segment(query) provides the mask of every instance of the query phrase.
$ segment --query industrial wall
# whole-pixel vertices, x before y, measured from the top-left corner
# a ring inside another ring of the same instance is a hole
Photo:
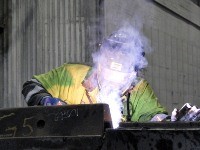
[[[1,98],[0,103],[0,107],[1,105],[1,101],[3,101],[3,82],[4,84],[3,79],[3,46],[4,44],[3,45],[4,33],[3,35],[4,31],[3,33],[4,29],[4,22],[3,24],[4,16],[4,6],[3,8],[4,4],[4,1],[2,0],[0,0],[0,100]]]
[[[30,79],[35,74],[41,74],[61,65],[66,62],[83,62],[88,63],[91,59],[91,53],[94,49],[95,45],[93,41],[98,41],[99,35],[96,27],[99,23],[97,19],[99,13],[96,8],[101,8],[96,6],[100,4],[98,1],[88,0],[5,0],[6,14],[4,17],[7,18],[6,25],[6,30],[5,34],[8,34],[4,47],[3,72],[4,70],[3,98],[2,96],[0,105],[3,107],[16,107],[25,106],[25,103],[21,94],[22,86],[24,82]],[[1,83],[0,87],[2,87]]]
[[[5,107],[14,107],[25,106],[21,92],[23,82],[31,78],[33,74],[43,73],[66,62],[91,62],[91,53],[95,48],[95,42],[100,40],[104,34],[107,35],[119,28],[126,22],[128,22],[139,29],[148,37],[153,51],[147,55],[149,63],[147,70],[145,72],[145,78],[148,80],[162,104],[170,111],[175,107],[180,107],[186,102],[190,102],[200,106],[200,87],[199,83],[200,79],[200,61],[198,58],[200,55],[200,17],[200,8],[188,0],[170,0],[166,1],[158,0],[153,1],[145,0],[122,0],[100,0],[98,1],[90,0],[4,0],[7,10],[6,16],[8,20],[4,34],[9,34],[5,40],[3,59],[4,83],[0,87],[3,91],[0,106]]]
[[[148,37],[153,51],[147,55],[149,63],[147,70],[145,72],[145,78],[149,81],[160,101],[170,112],[174,107],[180,108],[186,101],[200,106],[200,58],[200,8],[191,1],[189,0],[157,0],[153,1],[141,0],[136,1],[126,0],[126,4],[124,1],[116,0],[110,1],[106,0],[105,5],[105,16],[106,34],[108,34],[115,29],[120,28],[123,24],[128,22],[139,29]]]

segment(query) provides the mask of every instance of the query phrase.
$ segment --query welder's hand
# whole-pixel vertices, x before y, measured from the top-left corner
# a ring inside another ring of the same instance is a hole
[[[192,117],[191,121],[200,121],[200,109],[197,109],[195,112],[194,116]]]
[[[200,119],[200,109],[199,109],[195,106],[193,106],[184,117],[185,118],[181,120],[186,121],[199,121]]]
[[[174,109],[172,112],[171,117],[171,121],[177,121],[177,118],[178,110],[179,109],[175,108]]]
[[[48,95],[48,97],[44,97],[41,101],[40,104],[44,106],[48,106],[61,105],[66,105],[66,103],[58,98],[49,97]]]
[[[169,115],[163,114],[157,114],[149,121],[156,122],[162,122],[167,120],[168,116]]]
[[[199,110],[196,106],[192,106],[187,103],[179,110],[175,108],[172,112],[171,117],[171,121],[183,121],[187,122],[192,121],[199,121],[200,119],[200,108]]]

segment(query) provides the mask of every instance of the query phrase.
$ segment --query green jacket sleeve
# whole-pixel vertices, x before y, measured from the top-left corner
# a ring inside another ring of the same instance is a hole
[[[165,108],[161,106],[158,100],[149,84],[146,80],[142,79],[134,88],[132,92],[131,91],[130,101],[130,105],[132,112],[131,111],[132,116],[131,117],[131,121],[135,121],[140,122],[150,121],[153,117],[154,115],[159,114],[167,114],[167,112]]]
[[[65,68],[65,64],[57,68],[53,69],[50,71],[44,74],[36,75],[33,77],[38,80],[42,85],[53,97],[60,98],[59,96],[60,92],[61,83],[64,84],[69,82],[64,81],[64,79],[68,79],[69,75],[67,74],[67,70]],[[70,82],[71,80],[71,76],[69,80]],[[61,82],[60,79],[63,79]],[[66,77],[64,78],[61,77]]]

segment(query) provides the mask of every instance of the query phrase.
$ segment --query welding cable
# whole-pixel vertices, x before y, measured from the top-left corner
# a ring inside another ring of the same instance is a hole
[[[130,108],[129,104],[130,102],[130,92],[128,92],[127,97],[127,120],[128,122],[131,121]]]

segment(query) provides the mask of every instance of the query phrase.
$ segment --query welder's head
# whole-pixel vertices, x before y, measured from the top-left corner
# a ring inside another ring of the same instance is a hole
[[[120,30],[116,32],[110,35],[108,38],[104,39],[100,47],[99,51],[94,54],[93,57],[94,63],[95,63],[98,70],[99,82],[101,82],[100,84],[105,81],[107,82],[105,83],[111,83],[111,85],[115,85],[119,88],[122,88],[136,78],[137,72],[139,70],[147,66],[147,62],[144,56],[143,46],[140,38],[139,37],[139,33],[134,30],[136,32],[131,32]]]

